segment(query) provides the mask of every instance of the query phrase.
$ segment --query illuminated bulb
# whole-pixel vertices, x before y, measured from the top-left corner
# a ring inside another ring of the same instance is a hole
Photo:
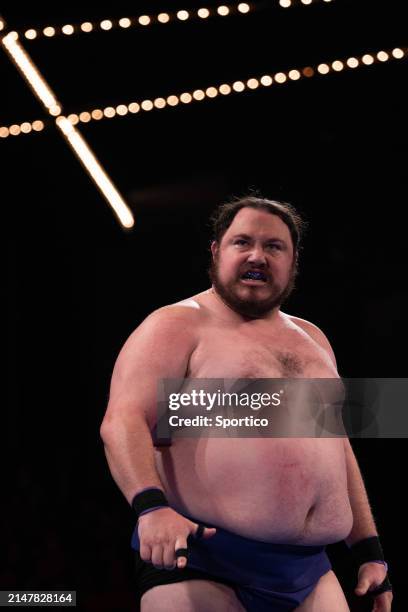
[[[333,70],[338,71],[339,71],[343,70],[344,66],[343,62],[337,60],[333,62],[332,65]]]
[[[152,110],[154,106],[152,101],[150,100],[144,100],[143,102],[142,100],[141,106],[143,110],[148,111]]]
[[[111,29],[113,25],[111,21],[109,20],[103,20],[100,24],[101,29],[107,31]]]
[[[67,118],[69,122],[73,125],[75,125],[79,122],[79,118],[77,114],[69,114]],[[58,122],[58,119],[57,120]]]
[[[138,18],[138,20],[139,24],[145,26],[149,25],[151,21],[150,17],[146,15],[143,15]]]
[[[181,102],[186,104],[191,102],[192,101],[192,97],[191,94],[187,93],[182,93],[180,96],[180,100]]]
[[[351,57],[347,59],[347,64],[349,68],[356,68],[359,64],[359,63],[358,59],[354,57]]]
[[[324,64],[319,64],[317,69],[319,73],[324,75],[329,73],[330,69],[328,65],[323,63]]]
[[[198,101],[200,101],[204,99],[205,98],[205,94],[204,91],[198,89],[193,92],[193,98]]]
[[[240,3],[237,8],[238,8],[238,11],[242,13],[248,13],[250,10],[250,6],[246,3]]]
[[[24,134],[31,132],[32,127],[30,123],[29,122],[25,122],[21,124],[20,128],[22,133],[26,133]]]
[[[201,8],[199,9],[198,9],[197,13],[200,18],[208,18],[210,13],[209,14],[209,10],[205,8]]]
[[[94,109],[91,114],[93,120],[99,120],[103,118],[103,113],[101,109]]]
[[[55,29],[52,27],[47,27],[43,29],[43,32],[46,37],[51,37],[55,35]]]
[[[310,5],[312,2],[312,0],[301,0],[301,2],[305,5]]]
[[[13,31],[12,31],[8,33],[7,36],[4,37],[4,40],[9,39],[12,41],[17,41],[19,37],[17,32]]]
[[[37,120],[32,123],[32,129],[35,131],[42,131],[44,128],[44,124],[42,121],[38,120]]]
[[[217,12],[220,16],[224,16],[228,15],[230,11],[228,7],[224,5],[217,7]]]
[[[4,23],[0,18],[0,30],[1,32],[4,28]],[[4,129],[6,128],[2,128],[0,129]]]
[[[140,105],[137,103],[133,102],[128,105],[128,108],[129,112],[134,113],[135,113],[139,112],[140,108]]]
[[[93,29],[93,24],[89,22],[83,22],[80,27],[83,32],[87,33],[92,31]]]
[[[287,79],[286,75],[282,72],[275,74],[275,81],[278,83],[284,83]]]
[[[396,48],[392,50],[392,54],[395,59],[400,59],[405,56],[403,50],[398,47],[396,47]]]
[[[305,77],[312,77],[314,74],[314,70],[312,67],[308,66],[303,69],[302,72]]]
[[[227,95],[231,93],[231,89],[230,85],[226,84],[222,84],[219,88],[219,92],[223,95]]]
[[[362,62],[367,65],[371,65],[374,61],[374,60],[373,56],[369,54],[365,54],[362,58]]]
[[[399,48],[394,48],[392,52],[393,57],[397,59],[400,59],[404,57],[404,54],[403,50]]]
[[[111,118],[115,116],[116,112],[114,108],[112,107],[106,107],[103,111],[104,116],[108,118]]]
[[[183,21],[188,19],[189,18],[189,14],[188,11],[184,10],[181,10],[177,12],[177,17],[178,19]]]
[[[263,86],[269,86],[272,84],[273,80],[271,76],[269,75],[265,75],[261,77],[260,81]]]
[[[0,136],[1,138],[5,138],[9,136],[9,129],[6,127],[0,127]]]
[[[381,51],[377,53],[377,59],[382,62],[388,61],[389,57],[388,53],[384,52],[385,51]]]
[[[259,82],[257,79],[253,78],[252,78],[247,81],[247,86],[251,89],[255,89],[259,86]]]
[[[171,106],[176,106],[179,102],[178,96],[172,95],[167,98],[167,103]]]
[[[158,98],[154,100],[154,106],[159,109],[161,109],[165,107],[166,105],[166,100],[163,98]]]
[[[207,96],[211,98],[215,98],[218,94],[218,92],[216,88],[214,87],[208,87],[205,92]]]
[[[300,79],[301,75],[299,71],[297,70],[290,70],[288,74],[288,75],[291,80],[296,80]]]
[[[25,32],[25,37],[28,39],[32,40],[36,38],[37,37],[37,33],[35,29],[30,29]]]
[[[57,127],[61,128],[65,135],[68,127],[66,122],[69,121],[68,117],[63,117],[65,116],[61,115],[60,116],[56,118],[55,123],[59,126]]]
[[[131,26],[131,20],[128,18],[121,18],[118,23],[119,23],[119,26],[123,28],[127,28]]]
[[[90,113],[85,111],[86,112],[81,112],[79,115],[79,120],[82,122],[86,123],[90,121],[91,119],[91,115]]]
[[[9,133],[14,136],[16,136],[20,134],[21,130],[19,125],[14,124],[12,125],[11,125],[9,129]]]
[[[49,112],[52,116],[58,116],[61,112],[61,107],[57,104],[50,107]]]
[[[157,17],[157,18],[160,23],[165,23],[169,22],[170,18],[168,14],[166,13],[160,13]]]
[[[234,91],[238,92],[242,92],[245,88],[245,86],[243,82],[241,81],[237,81],[233,83],[232,87]]]
[[[123,116],[127,114],[128,113],[128,109],[127,105],[121,104],[116,107],[116,113],[121,116]]]
[[[291,0],[279,0],[280,7],[287,8],[291,6]]]
[[[72,35],[74,31],[74,29],[72,25],[68,24],[62,27],[62,32],[66,35]]]

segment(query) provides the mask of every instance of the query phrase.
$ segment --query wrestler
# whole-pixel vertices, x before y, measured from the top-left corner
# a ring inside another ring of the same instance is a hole
[[[101,429],[106,455],[114,479],[138,517],[132,545],[137,551],[141,612],[200,612],[217,610],[345,612],[350,608],[326,554],[324,546],[344,539],[358,559],[359,570],[356,594],[372,593],[375,612],[390,612],[392,595],[378,535],[356,459],[347,437],[313,438],[176,438],[171,445],[159,447],[152,437],[156,423],[157,380],[167,378],[338,378],[335,357],[326,336],[314,324],[281,311],[281,306],[292,290],[297,272],[302,221],[292,206],[251,196],[221,206],[214,218],[214,239],[211,245],[211,288],[190,298],[155,311],[132,333],[121,351],[113,372],[109,403]]]

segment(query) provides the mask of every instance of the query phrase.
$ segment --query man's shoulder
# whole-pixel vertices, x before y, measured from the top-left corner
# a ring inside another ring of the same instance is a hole
[[[335,363],[335,358],[333,350],[329,341],[327,337],[323,331],[315,324],[305,319],[291,315],[285,314],[286,317],[293,323],[299,327],[304,331],[318,344],[324,349],[328,351]]]
[[[166,305],[155,310],[145,317],[129,335],[122,348],[122,355],[127,356],[144,351],[146,360],[150,358],[150,351],[156,352],[159,346],[162,352],[187,350],[196,344],[200,325],[200,317],[199,310],[191,305],[186,305],[187,299],[180,302]]]
[[[305,319],[292,315],[286,313],[282,313],[286,317],[293,323],[298,326],[311,335],[315,334],[316,335],[323,334],[322,330],[315,324]]]
[[[184,322],[188,323],[199,322],[203,316],[204,312],[204,307],[192,297],[191,298],[187,298],[177,302],[165,305],[153,311],[147,318],[157,323],[169,321],[172,322]]]
[[[202,305],[192,298],[188,298],[174,303],[165,305],[151,312],[142,322],[136,330],[153,330],[160,332],[173,334],[178,333],[190,333],[200,325],[205,315]]]

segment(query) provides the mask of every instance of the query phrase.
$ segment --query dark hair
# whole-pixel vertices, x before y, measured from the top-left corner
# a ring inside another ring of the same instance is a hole
[[[223,236],[232,223],[237,213],[243,208],[252,208],[258,210],[262,210],[280,217],[287,226],[290,232],[294,249],[295,260],[300,250],[300,243],[306,227],[306,223],[301,217],[297,211],[291,204],[275,200],[270,200],[260,197],[251,195],[222,204],[217,208],[211,218],[213,233],[213,240],[220,243]]]

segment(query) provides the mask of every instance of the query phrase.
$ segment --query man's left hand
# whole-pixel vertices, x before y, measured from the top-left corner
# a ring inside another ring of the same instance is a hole
[[[358,584],[355,590],[356,595],[362,596],[366,594],[380,586],[388,573],[384,565],[373,562],[368,562],[360,565],[358,576]],[[372,612],[390,612],[392,603],[393,596],[392,591],[387,591],[374,596],[374,602]]]

